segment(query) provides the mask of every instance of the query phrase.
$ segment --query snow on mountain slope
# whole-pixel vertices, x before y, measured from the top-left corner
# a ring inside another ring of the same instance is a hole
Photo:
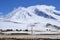
[[[60,25],[60,16],[55,14],[55,13],[60,14],[60,11],[55,10],[55,7],[53,6],[41,5],[37,5],[35,6],[31,6],[26,8],[24,7],[19,7],[8,14],[4,19],[0,19],[0,26],[1,24],[0,28],[3,29],[12,29],[10,28],[15,29],[28,29],[26,28],[31,29],[30,26],[34,24],[35,25],[34,30],[46,30],[45,24],[46,25],[48,23],[54,25],[58,25],[56,26],[60,27],[59,23]],[[38,25],[35,24],[36,22],[37,24]],[[53,29],[52,27],[51,29]],[[3,21],[2,22],[2,20],[3,20]]]

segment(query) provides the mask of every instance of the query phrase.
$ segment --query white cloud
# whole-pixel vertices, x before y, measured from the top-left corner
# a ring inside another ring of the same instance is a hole
[[[46,5],[34,5],[36,6],[32,6],[28,7],[28,9],[35,8],[42,9],[46,9],[55,10],[56,7],[51,5],[50,6]]]
[[[3,16],[3,12],[0,12],[0,18],[1,18],[5,17]]]
[[[0,12],[0,16],[1,15],[4,13]]]

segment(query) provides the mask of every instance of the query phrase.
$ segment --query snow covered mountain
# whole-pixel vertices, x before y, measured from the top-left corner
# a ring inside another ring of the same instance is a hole
[[[52,29],[60,28],[60,24],[59,26],[60,22],[60,11],[55,10],[55,7],[53,6],[41,5],[37,5],[35,6],[31,6],[26,8],[24,7],[19,7],[14,10],[7,15],[6,16],[5,18],[0,18],[0,29],[29,29],[30,30],[32,25],[34,25],[34,30],[42,30],[43,31],[47,29],[46,26],[47,23],[58,26],[54,28],[52,25],[52,28],[50,26],[49,29]]]

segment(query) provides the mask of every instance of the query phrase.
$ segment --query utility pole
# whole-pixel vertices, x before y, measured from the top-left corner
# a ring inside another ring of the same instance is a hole
[[[34,27],[39,23],[31,23],[30,22],[29,27],[31,27],[31,34],[34,34],[33,31],[34,33],[33,28]]]
[[[36,26],[32,24],[31,27],[31,34],[33,34],[33,27]]]

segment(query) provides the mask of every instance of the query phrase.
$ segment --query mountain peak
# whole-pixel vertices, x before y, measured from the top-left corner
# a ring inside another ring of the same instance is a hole
[[[58,16],[57,14],[54,14],[54,12],[57,13],[58,11],[55,10],[55,7],[54,6],[47,6],[47,5],[35,5],[35,6],[31,6],[26,8],[25,7],[19,7],[14,10],[8,14],[7,18],[8,17],[8,19],[12,20],[12,21],[17,21],[17,22],[30,22],[31,20],[33,22],[37,21],[38,22],[40,21],[40,22],[42,21],[45,22],[44,20],[47,20],[48,19],[48,20],[55,20],[55,21],[60,21],[60,19],[59,20],[60,16]],[[38,21],[37,18],[38,18]],[[45,19],[43,20],[43,19]],[[56,11],[56,12],[55,11]]]

